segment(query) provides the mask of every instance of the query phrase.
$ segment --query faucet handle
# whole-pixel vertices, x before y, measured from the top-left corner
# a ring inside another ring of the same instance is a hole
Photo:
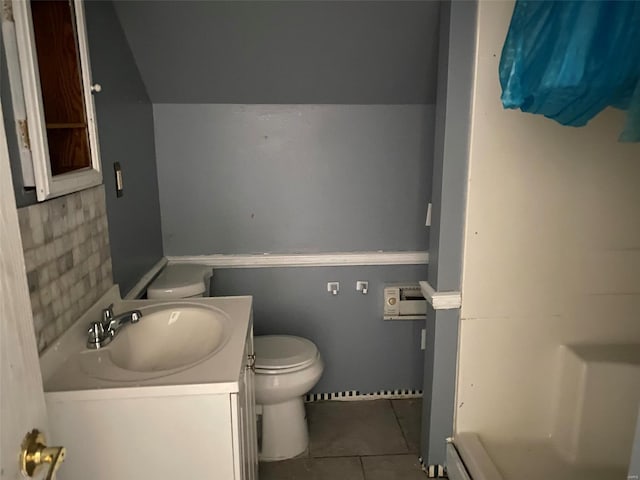
[[[89,341],[93,343],[100,342],[104,337],[104,325],[100,322],[92,322],[88,330],[89,337]]]
[[[107,321],[112,320],[114,316],[113,309],[113,303],[103,310],[102,312],[103,316],[103,321]]]
[[[113,338],[113,334],[110,330],[106,330],[103,322],[98,321],[96,322],[92,322],[89,327],[88,332],[87,348],[94,349],[98,349],[103,347],[110,343]]]

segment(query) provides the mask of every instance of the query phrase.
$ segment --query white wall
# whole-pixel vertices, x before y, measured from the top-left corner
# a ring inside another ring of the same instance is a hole
[[[551,433],[554,387],[558,372],[559,345],[563,343],[613,342],[640,341],[640,198],[640,145],[621,144],[616,141],[623,124],[623,113],[606,111],[584,128],[563,127],[541,116],[502,110],[497,66],[513,9],[513,2],[479,2],[476,68],[473,104],[463,277],[463,298],[456,411],[456,431],[480,431],[484,437],[545,437]]]

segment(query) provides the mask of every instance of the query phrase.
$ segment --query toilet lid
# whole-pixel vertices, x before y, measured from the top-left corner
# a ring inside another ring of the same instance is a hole
[[[278,369],[286,369],[296,367],[301,367],[307,364],[311,364],[316,358],[318,353],[317,348],[313,342],[302,337],[283,335],[267,335],[254,337],[254,347],[256,358],[256,368],[273,370]]]
[[[203,265],[189,264],[168,264],[162,271],[154,281],[149,286],[147,290],[147,298],[151,299],[168,298],[186,298],[208,293],[206,291],[206,279],[212,275],[212,268]]]

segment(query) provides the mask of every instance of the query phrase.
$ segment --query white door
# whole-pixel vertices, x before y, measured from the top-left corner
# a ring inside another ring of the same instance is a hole
[[[19,464],[21,445],[26,433],[36,428],[47,435],[47,420],[37,348],[36,344],[21,241],[15,199],[13,189],[2,109],[0,104],[0,480],[13,480],[24,479],[21,473]],[[43,478],[46,468],[41,468],[37,476]]]

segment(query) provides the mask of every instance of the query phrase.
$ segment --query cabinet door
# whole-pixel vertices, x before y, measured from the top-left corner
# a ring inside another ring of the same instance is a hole
[[[22,150],[30,151],[33,170],[23,179],[26,186],[35,186],[38,202],[101,184],[102,178],[93,93],[101,90],[98,84],[92,86],[83,0],[6,0],[5,9],[10,3],[16,24],[4,19],[3,35],[11,53],[8,67],[13,99],[25,107],[18,118],[26,117],[20,128],[20,143]],[[10,33],[14,24],[15,36]]]
[[[244,382],[245,418],[246,429],[245,432],[245,448],[246,480],[256,480],[258,476],[257,427],[256,411],[255,406],[255,354],[253,344],[253,332],[251,328],[248,336],[246,346],[246,350],[248,366],[245,370]]]
[[[255,377],[254,366],[255,358],[253,352],[253,337],[251,329],[246,340],[244,361],[239,380],[239,391],[236,397],[238,430],[237,435],[237,449],[240,457],[236,459],[236,470],[239,474],[241,480],[257,480],[258,476],[257,441],[257,428],[255,412],[255,396],[254,381]]]
[[[247,456],[245,439],[246,435],[246,397],[245,378],[247,374],[247,369],[245,364],[243,364],[239,380],[239,391],[237,395],[232,395],[232,400],[234,396],[236,401],[231,403],[236,412],[232,414],[234,441],[234,450],[237,454],[234,453],[234,467],[236,472],[236,476],[235,480],[247,480],[246,456]]]

